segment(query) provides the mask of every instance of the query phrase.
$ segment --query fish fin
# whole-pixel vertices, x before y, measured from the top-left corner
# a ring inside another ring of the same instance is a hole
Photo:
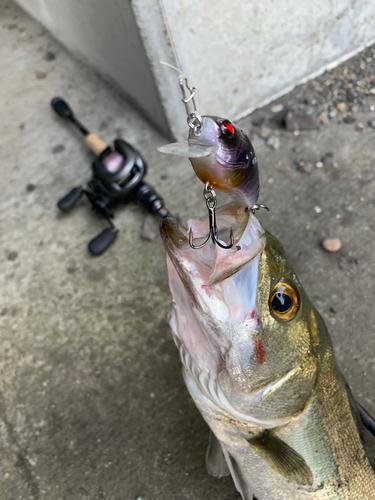
[[[223,453],[227,463],[231,475],[236,488],[239,493],[240,493],[243,500],[247,500],[253,497],[253,492],[249,490],[249,489],[244,480],[240,470],[234,458],[223,448]]]
[[[206,466],[208,473],[215,477],[219,478],[230,475],[230,471],[224,456],[222,447],[219,441],[216,437],[212,431],[210,431],[209,438],[209,442],[206,454]]]
[[[269,465],[283,476],[290,481],[303,485],[313,485],[313,476],[311,471],[304,458],[287,444],[269,431],[264,431],[259,435],[248,440],[249,445],[262,456]]]

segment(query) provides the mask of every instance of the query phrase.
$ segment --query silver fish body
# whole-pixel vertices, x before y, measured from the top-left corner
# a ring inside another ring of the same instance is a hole
[[[357,425],[357,414],[350,391],[336,366],[329,334],[321,317],[309,300],[277,240],[263,229],[252,213],[234,202],[217,212],[221,228],[234,226],[235,246],[228,251],[211,244],[198,251],[192,250],[188,244],[185,231],[172,219],[162,221],[161,232],[167,253],[169,280],[173,301],[170,323],[174,339],[180,351],[185,382],[196,404],[212,431],[207,457],[207,467],[210,473],[219,477],[229,472],[244,500],[370,500],[375,499],[375,475],[364,450]],[[206,224],[206,220],[189,222],[196,233],[204,230]]]

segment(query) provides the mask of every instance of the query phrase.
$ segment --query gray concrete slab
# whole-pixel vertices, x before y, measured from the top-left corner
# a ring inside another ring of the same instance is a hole
[[[120,135],[141,150],[150,166],[149,180],[162,192],[172,212],[183,212],[187,218],[203,215],[202,187],[187,162],[163,156],[155,150],[164,140],[91,71],[64,51],[42,28],[11,3],[0,0],[0,48],[1,78],[0,97],[1,195],[0,204],[0,331],[0,487],[2,500],[28,499],[65,500],[81,499],[134,500],[179,500],[202,499],[230,500],[239,499],[230,478],[218,480],[206,475],[204,459],[208,430],[184,387],[178,357],[166,319],[170,304],[163,246],[158,238],[148,243],[139,237],[146,214],[135,203],[117,211],[116,223],[121,232],[115,244],[100,258],[89,257],[86,243],[105,226],[83,202],[68,216],[59,215],[55,202],[74,185],[88,180],[90,155],[76,134],[51,113],[48,100],[55,95],[66,97],[84,123],[109,141]],[[365,54],[280,100],[284,108],[306,99],[315,100],[316,107],[333,115],[322,130],[302,131],[298,136],[279,127],[270,106],[241,122],[244,129],[252,133],[261,169],[261,201],[270,206],[272,212],[259,215],[264,225],[282,241],[305,288],[328,323],[339,363],[360,402],[375,414],[373,380],[375,371],[374,250],[375,161],[373,144],[375,132],[366,122],[374,117],[375,96],[371,91],[372,48]],[[354,103],[346,103],[357,122],[343,123],[344,112],[333,113],[337,98],[336,79],[346,81],[345,72],[363,83],[355,88],[370,89]],[[321,240],[328,235],[342,239],[342,250],[330,255],[321,248]],[[270,134],[279,138],[280,148],[274,151],[262,137]],[[332,151],[334,163],[317,168],[315,163]],[[312,163],[311,170],[294,162]],[[369,66],[369,77],[362,65]]]

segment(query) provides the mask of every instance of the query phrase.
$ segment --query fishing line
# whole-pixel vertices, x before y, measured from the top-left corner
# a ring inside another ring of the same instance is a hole
[[[173,39],[169,24],[167,18],[165,9],[162,0],[158,0],[160,10],[162,14],[163,19],[172,51],[175,63],[175,66],[170,64],[166,62],[160,61],[159,62],[164,65],[170,67],[175,70],[180,74],[180,78],[185,78],[185,76],[183,72],[182,71],[181,67],[177,53],[176,47]]]

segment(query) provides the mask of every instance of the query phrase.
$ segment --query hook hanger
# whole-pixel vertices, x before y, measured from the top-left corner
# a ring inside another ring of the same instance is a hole
[[[251,207],[249,207],[253,214],[255,215],[255,212],[256,210],[265,209],[269,212],[270,210],[267,206],[258,204],[257,203],[255,204]]]
[[[192,228],[190,228],[189,235],[189,243],[190,247],[194,249],[198,249],[202,248],[208,244],[210,240],[215,244],[224,249],[230,249],[234,245],[233,228],[230,228],[230,241],[228,245],[225,245],[219,241],[218,237],[218,233],[216,221],[216,209],[217,203],[216,194],[211,185],[207,181],[204,188],[204,195],[206,200],[206,204],[209,214],[209,234],[207,238],[203,243],[196,245],[194,244],[194,240]]]
[[[179,79],[179,82],[183,98],[182,97],[182,101],[185,105],[187,116],[187,122],[189,127],[194,131],[195,135],[199,135],[201,129],[203,124],[203,120],[201,116],[197,113],[195,99],[196,90],[195,87],[189,87],[187,78],[182,74]],[[187,96],[186,88],[189,92],[189,95]]]

